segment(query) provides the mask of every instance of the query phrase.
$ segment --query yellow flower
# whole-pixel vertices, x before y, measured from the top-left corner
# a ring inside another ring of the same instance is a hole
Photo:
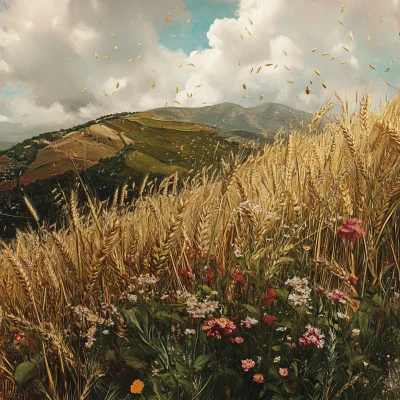
[[[135,380],[132,384],[130,388],[131,393],[135,394],[139,394],[143,391],[144,385],[144,383],[140,380]]]

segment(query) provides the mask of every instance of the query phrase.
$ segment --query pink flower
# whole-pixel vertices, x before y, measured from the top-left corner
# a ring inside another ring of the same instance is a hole
[[[299,344],[301,348],[307,348],[310,344],[310,342],[306,339],[303,337],[302,337],[298,339],[299,343]]]
[[[253,381],[257,383],[261,383],[259,384],[263,383],[264,379],[264,378],[262,374],[257,374],[253,375]]]
[[[248,370],[254,368],[255,364],[255,362],[251,359],[245,359],[247,360],[242,360],[242,367],[244,371],[250,371]]]
[[[239,344],[244,342],[244,339],[241,337],[237,337],[233,338],[231,337],[230,339],[232,343],[234,343]]]
[[[254,325],[258,324],[258,322],[257,320],[253,318],[247,317],[246,319],[241,321],[241,325],[249,329]]]
[[[279,370],[279,374],[284,377],[288,376],[288,369],[286,368],[280,368]]]
[[[204,322],[202,329],[202,331],[207,332],[207,336],[216,338],[221,340],[222,335],[227,336],[231,335],[232,331],[236,329],[236,325],[233,322],[226,318],[223,317],[218,319],[211,318]]]
[[[312,325],[307,325],[306,327],[307,331],[303,336],[309,344],[313,344],[318,348],[323,348],[324,344],[324,339],[325,335],[322,333],[320,329],[310,326]]]
[[[327,298],[331,300],[332,304],[336,305],[339,303],[346,304],[347,299],[348,297],[344,292],[339,290],[340,289],[335,289],[331,291],[333,292],[327,294]]]
[[[337,232],[338,236],[342,238],[343,239],[348,239],[350,243],[355,243],[356,238],[360,237],[364,237],[366,234],[365,230],[363,228],[363,221],[358,219],[353,218],[355,219],[350,219],[345,222],[338,230]]]

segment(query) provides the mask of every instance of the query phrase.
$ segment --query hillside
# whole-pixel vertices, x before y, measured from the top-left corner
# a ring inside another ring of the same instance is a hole
[[[54,220],[58,214],[59,197],[55,198],[53,192],[56,186],[67,192],[74,185],[77,171],[94,193],[102,199],[108,198],[116,188],[125,184],[138,188],[147,174],[152,179],[162,179],[177,172],[182,177],[206,167],[218,168],[221,158],[238,151],[238,143],[242,139],[236,134],[230,134],[205,125],[177,121],[168,117],[149,112],[108,116],[68,130],[46,133],[24,141],[0,153],[0,224],[4,227],[0,235],[13,236],[16,227],[22,228],[26,225],[27,210],[23,202],[24,193],[36,199],[38,210],[43,216]],[[135,196],[135,190],[129,189],[130,198]]]
[[[302,122],[308,124],[311,118],[311,114],[280,104],[268,103],[252,108],[247,108],[231,103],[223,103],[217,105],[198,108],[168,107],[154,109],[153,112],[175,118],[176,120],[210,125],[219,129],[226,131],[242,130],[259,134],[265,132],[272,137],[281,127],[286,135],[291,129],[300,130]]]
[[[70,170],[85,170],[97,164],[102,160],[122,154],[126,165],[136,171],[145,174],[153,172],[167,175],[176,171],[186,172],[193,168],[209,165],[212,159],[216,160],[233,150],[233,146],[223,139],[229,135],[219,138],[217,129],[197,124],[175,121],[170,118],[152,113],[134,113],[122,117],[108,119],[68,132],[57,132],[29,139],[1,153],[0,170],[3,175],[0,190],[7,190],[20,185],[27,185],[35,181],[47,179],[56,175],[61,175]],[[214,149],[219,141],[220,143],[214,155]]]

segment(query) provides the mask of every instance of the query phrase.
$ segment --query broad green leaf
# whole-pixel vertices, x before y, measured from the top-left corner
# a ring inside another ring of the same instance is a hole
[[[116,362],[117,358],[116,357],[115,351],[111,349],[107,349],[104,356],[106,361]]]
[[[247,304],[243,304],[243,307],[249,311],[249,312],[257,315],[261,315],[260,314],[259,310],[255,307],[251,305]]]
[[[268,383],[266,386],[267,389],[276,393],[280,395],[281,395],[281,392],[279,388],[275,385],[274,384]]]
[[[276,288],[275,290],[278,296],[286,300],[288,298],[289,294],[289,292],[286,292],[288,291],[282,289]]]
[[[196,371],[200,372],[206,365],[210,363],[212,359],[212,355],[210,354],[204,354],[206,355],[201,355],[197,356],[194,362],[193,366]]]
[[[144,363],[140,360],[132,358],[129,358],[131,359],[125,361],[128,366],[137,370],[146,367],[146,364]]]
[[[14,378],[18,385],[21,386],[28,382],[29,381],[38,377],[40,371],[38,366],[37,363],[31,362],[32,361],[27,361],[22,363],[17,366],[14,374]]]

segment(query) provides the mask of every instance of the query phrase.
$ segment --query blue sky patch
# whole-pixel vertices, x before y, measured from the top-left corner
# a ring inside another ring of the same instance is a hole
[[[186,20],[173,20],[169,24],[163,21],[158,25],[159,43],[171,50],[182,50],[188,54],[192,51],[197,51],[209,48],[208,44],[207,33],[211,24],[218,18],[234,18],[239,3],[235,1],[229,2],[218,2],[214,0],[184,0],[187,10],[190,14],[190,23],[188,24]]]

